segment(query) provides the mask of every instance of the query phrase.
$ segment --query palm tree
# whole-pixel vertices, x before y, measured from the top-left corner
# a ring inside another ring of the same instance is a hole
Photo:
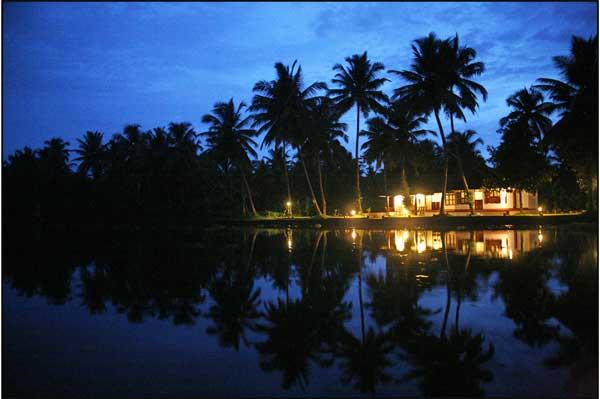
[[[103,133],[97,132],[87,131],[82,139],[77,139],[78,143],[78,148],[73,151],[80,156],[74,159],[74,161],[79,162],[78,168],[78,172],[87,176],[90,172],[93,180],[97,180],[101,174],[103,170],[105,151],[105,147],[102,142],[103,138]]]
[[[249,155],[256,158],[256,152],[254,148],[257,145],[253,138],[257,134],[255,130],[246,128],[249,123],[250,117],[242,118],[242,111],[246,104],[241,101],[236,108],[232,97],[228,103],[216,102],[213,108],[212,114],[205,114],[202,118],[202,122],[210,125],[209,130],[201,134],[207,138],[207,143],[210,149],[216,154],[217,158],[237,167],[241,175],[244,187],[247,193],[251,208],[254,216],[258,215],[254,205],[252,194],[246,175],[245,171],[250,163]]]
[[[174,149],[177,162],[188,168],[193,164],[199,146],[196,140],[197,134],[193,129],[191,124],[187,122],[177,123],[171,122],[168,127],[169,139],[170,144]]]
[[[513,135],[524,143],[532,143],[544,154],[547,152],[544,140],[545,135],[552,126],[552,122],[549,116],[552,112],[553,106],[551,103],[544,101],[544,97],[541,91],[533,87],[519,90],[507,98],[506,103],[511,108],[511,112],[506,116],[500,119],[501,128],[504,128],[506,132]],[[522,211],[522,190],[519,190],[519,202]]]
[[[389,171],[386,169],[391,169],[399,165],[401,169],[402,189],[403,194],[408,198],[408,185],[406,175],[406,167],[411,160],[414,152],[411,147],[421,136],[430,131],[417,129],[422,124],[427,122],[426,118],[413,112],[410,108],[399,102],[395,102],[385,111],[385,117],[378,116],[367,120],[368,130],[361,133],[367,137],[367,141],[361,146],[365,153],[365,159],[369,162],[375,162],[378,169],[383,165],[384,189],[386,196],[388,192],[387,178]]]
[[[39,158],[46,172],[53,176],[68,174],[70,170],[69,154],[70,150],[68,149],[69,143],[57,137],[55,137],[48,140],[44,141],[45,146],[38,151]]]
[[[358,213],[362,213],[362,201],[360,187],[360,159],[359,152],[360,114],[367,118],[371,111],[384,112],[383,103],[387,103],[388,98],[380,89],[388,79],[376,77],[384,68],[384,64],[377,62],[371,63],[366,51],[361,55],[356,54],[345,59],[347,65],[335,64],[333,69],[336,73],[332,82],[340,87],[328,91],[332,97],[342,115],[355,105],[357,110],[355,151],[356,169],[356,184],[357,206]]]
[[[474,205],[473,200],[465,174],[463,161],[467,159],[472,159],[481,156],[477,147],[479,145],[483,145],[483,140],[480,138],[474,139],[477,134],[474,130],[467,130],[462,133],[456,132],[452,132],[448,137],[448,143],[450,155],[454,157],[457,163],[458,171],[463,183],[471,215],[474,213]]]
[[[506,116],[500,119],[500,124],[502,128],[512,124],[519,127],[523,133],[527,135],[541,143],[546,133],[552,125],[552,121],[549,117],[553,109],[553,104],[545,101],[542,92],[532,86],[530,89],[524,88],[516,92],[507,98],[506,103],[511,108],[511,112]]]
[[[444,175],[440,211],[440,215],[445,214],[445,196],[447,187],[448,167],[448,156],[446,139],[440,117],[440,112],[445,111],[450,117],[453,131],[453,116],[465,119],[462,107],[474,112],[477,106],[476,93],[481,94],[485,100],[487,93],[482,86],[469,79],[483,72],[483,64],[479,62],[472,62],[476,54],[474,49],[466,47],[459,47],[457,36],[451,39],[441,40],[432,32],[427,36],[415,40],[412,49],[414,58],[410,70],[397,71],[392,69],[389,72],[400,76],[409,83],[395,90],[393,98],[403,100],[411,104],[419,112],[426,114],[433,113],[435,117],[444,155]]]
[[[481,95],[485,102],[487,98],[487,90],[480,84],[472,80],[473,77],[481,75],[484,71],[485,67],[483,62],[473,62],[476,57],[476,52],[473,48],[459,45],[459,39],[457,34],[455,37],[447,40],[449,53],[448,58],[452,62],[449,66],[450,79],[452,92],[456,91],[459,97],[456,103],[451,102],[447,104],[446,112],[449,117],[451,125],[451,133],[454,133],[454,116],[466,122],[466,118],[462,110],[464,108],[474,113],[478,107],[477,94]]]
[[[324,216],[327,214],[327,204],[322,173],[322,156],[327,157],[331,152],[331,145],[339,138],[346,142],[349,140],[345,133],[347,125],[339,121],[339,115],[333,105],[332,100],[326,97],[321,97],[309,103],[307,120],[309,128],[306,148],[312,156],[317,167],[318,176],[321,199],[321,210]]]
[[[253,112],[253,127],[258,127],[258,134],[265,133],[261,147],[273,145],[282,148],[285,157],[287,144],[298,141],[299,119],[306,101],[310,99],[316,91],[326,89],[325,84],[320,82],[315,83],[303,89],[302,82],[301,67],[296,68],[297,60],[290,66],[285,66],[280,62],[275,64],[277,79],[272,81],[260,81],[256,83],[253,89],[255,93],[249,110]],[[288,195],[287,202],[292,202],[292,195],[286,162],[284,158],[284,174]]]
[[[559,112],[560,119],[547,133],[548,143],[559,156],[563,160],[573,169],[584,183],[588,196],[588,209],[597,209],[596,194],[597,185],[598,143],[598,35],[588,39],[572,36],[570,56],[553,56],[554,64],[558,69],[564,81],[554,79],[542,78],[538,79],[539,84],[535,87],[548,93],[550,98],[553,102],[553,109]]]

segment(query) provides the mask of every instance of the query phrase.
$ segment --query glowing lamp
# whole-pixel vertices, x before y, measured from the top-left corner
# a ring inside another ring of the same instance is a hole
[[[353,216],[357,215],[356,214],[356,211],[355,210],[351,210],[350,214]]]
[[[540,212],[542,212],[542,207],[540,206],[536,209]]]
[[[291,202],[289,201],[287,201],[286,204],[287,207],[290,207],[291,206]]]

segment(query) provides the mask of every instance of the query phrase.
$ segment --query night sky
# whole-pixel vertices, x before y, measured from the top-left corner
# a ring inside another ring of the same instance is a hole
[[[9,3],[3,2],[3,157],[26,145],[39,147],[51,136],[60,136],[73,144],[87,130],[103,131],[106,140],[128,123],[140,123],[145,130],[175,122],[190,121],[198,131],[204,131],[200,116],[210,111],[214,102],[232,98],[250,103],[254,82],[274,79],[273,64],[279,60],[289,65],[296,59],[301,63],[307,84],[319,80],[331,83],[333,65],[344,61],[344,57],[367,50],[371,60],[383,62],[387,69],[407,69],[411,61],[410,41],[434,31],[442,38],[458,33],[461,43],[474,48],[487,71],[477,80],[487,88],[489,96],[476,115],[469,116],[467,127],[476,130],[488,145],[498,144],[498,120],[507,113],[504,99],[516,90],[533,84],[538,77],[558,78],[551,56],[568,54],[571,34],[587,37],[596,34],[596,3],[302,3],[224,4],[196,3],[171,4],[163,3]],[[355,112],[349,112],[343,119],[349,124],[350,146],[353,142]],[[387,75],[392,81],[383,87],[388,94],[402,83],[399,77]]]

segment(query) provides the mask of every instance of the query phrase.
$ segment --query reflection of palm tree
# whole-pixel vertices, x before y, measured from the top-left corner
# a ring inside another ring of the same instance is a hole
[[[451,304],[451,273],[446,244],[446,232],[442,232],[441,235],[442,247],[446,266],[447,274],[446,278],[447,286],[446,285],[447,291],[447,299],[446,306],[444,314],[444,318],[440,334],[440,339],[444,337],[450,308]]]
[[[206,315],[214,321],[216,327],[209,327],[206,333],[219,335],[220,344],[225,347],[233,346],[238,351],[240,338],[248,348],[249,344],[244,332],[247,328],[252,331],[256,331],[256,321],[260,316],[257,308],[260,304],[260,288],[254,290],[255,270],[252,265],[255,244],[258,233],[254,232],[251,243],[246,267],[239,270],[232,268],[227,268],[221,276],[211,284],[209,291],[215,303]]]
[[[403,381],[420,378],[419,386],[425,396],[482,396],[484,392],[481,386],[481,382],[489,382],[494,378],[491,371],[482,366],[494,356],[494,346],[489,344],[487,350],[483,349],[484,338],[483,334],[474,335],[468,330],[463,330],[459,332],[452,332],[448,339],[427,335],[406,346],[406,352],[405,359],[415,366],[413,370],[400,380]]]
[[[362,259],[363,255],[362,248],[363,234],[361,230],[358,234],[358,243],[355,248],[358,264],[358,283],[361,330],[361,336],[360,340],[347,331],[343,332],[338,347],[337,354],[342,360],[341,366],[342,370],[342,381],[346,383],[354,382],[353,387],[361,392],[369,392],[374,395],[376,385],[388,382],[391,378],[385,371],[392,364],[387,356],[393,348],[386,334],[375,331],[371,326],[365,335],[364,308],[362,294]]]
[[[542,345],[555,337],[560,327],[549,324],[555,299],[547,284],[550,274],[546,261],[535,250],[519,257],[513,262],[512,267],[499,269],[499,282],[494,286],[495,296],[501,296],[505,305],[505,315],[514,321],[517,327],[514,332],[515,336],[531,346]]]
[[[353,388],[363,393],[368,392],[374,394],[377,385],[389,382],[391,378],[385,370],[392,364],[388,357],[393,348],[386,335],[382,333],[377,333],[371,326],[366,334],[361,330],[361,341],[346,331],[341,339],[338,352],[338,356],[342,359],[342,381],[345,383],[350,383],[354,381]]]
[[[473,241],[473,232],[471,232],[468,247],[467,257],[466,257],[464,269],[459,275],[459,280],[457,283],[457,287],[456,291],[457,301],[456,313],[455,322],[455,332],[458,333],[459,329],[459,322],[460,308],[462,300],[462,288],[463,286],[461,278],[465,278],[468,271],[470,265],[471,255],[471,249]]]
[[[260,366],[265,371],[281,370],[283,372],[282,387],[289,390],[296,383],[302,390],[309,382],[309,364],[310,360],[318,361],[319,336],[318,330],[314,328],[314,320],[309,316],[310,310],[307,302],[299,300],[285,302],[278,298],[276,303],[270,302],[266,304],[266,310],[264,318],[266,323],[258,326],[258,330],[267,336],[267,340],[255,344],[261,357]]]

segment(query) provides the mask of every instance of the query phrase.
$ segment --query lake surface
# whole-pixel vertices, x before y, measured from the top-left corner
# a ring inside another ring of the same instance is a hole
[[[33,232],[4,235],[2,310],[2,386],[5,396],[104,397],[275,396],[367,396],[470,395],[548,397],[596,396],[598,387],[598,244],[596,230],[564,227],[557,229],[461,231],[270,229],[214,229],[174,236],[143,234],[77,234]]]

